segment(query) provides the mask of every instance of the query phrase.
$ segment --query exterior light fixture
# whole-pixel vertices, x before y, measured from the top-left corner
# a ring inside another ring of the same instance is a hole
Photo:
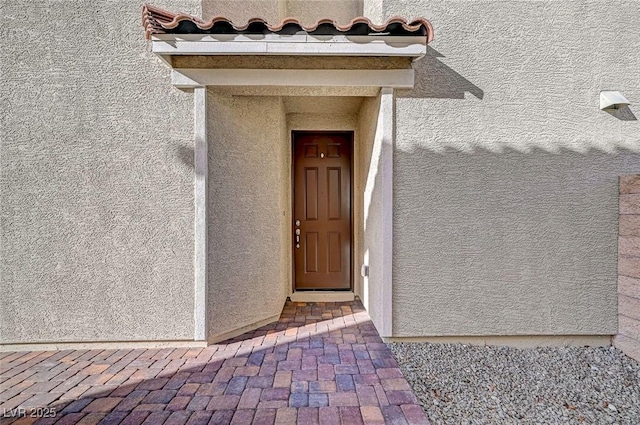
[[[600,110],[611,109],[619,109],[627,106],[631,103],[618,91],[600,91]]]

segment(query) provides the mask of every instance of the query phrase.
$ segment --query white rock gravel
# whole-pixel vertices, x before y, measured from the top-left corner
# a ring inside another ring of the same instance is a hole
[[[599,424],[640,425],[640,364],[613,347],[549,347],[529,349],[455,344],[394,343],[389,345],[405,375],[434,425],[441,424]]]

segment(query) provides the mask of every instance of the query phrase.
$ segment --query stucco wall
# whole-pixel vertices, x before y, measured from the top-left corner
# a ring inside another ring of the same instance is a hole
[[[378,21],[393,15],[425,16],[433,22],[437,36],[426,57],[416,62],[416,89],[397,93],[394,212],[394,333],[398,336],[516,334],[615,334],[616,325],[617,176],[640,171],[640,129],[630,113],[598,111],[598,91],[608,89],[620,90],[634,103],[640,103],[638,1],[544,1],[500,2],[371,0],[362,6],[366,14]],[[1,269],[0,342],[18,342],[192,339],[193,335],[193,95],[170,87],[169,70],[149,52],[140,24],[141,2],[113,0],[107,2],[71,1],[29,2],[0,2],[3,25],[0,55],[0,161]],[[314,118],[286,113],[280,98],[231,96],[210,91],[209,337],[277,315],[290,288],[290,165],[287,125]],[[202,15],[227,14],[237,21],[260,15],[275,20],[299,5],[282,0],[246,2],[158,0],[156,6]],[[369,231],[360,254],[376,240],[376,191],[361,218]],[[367,99],[362,105],[358,128],[365,140],[371,140],[375,100]],[[358,1],[326,11],[340,21],[360,9]],[[366,164],[370,147],[365,147],[360,177],[377,185]],[[302,18],[321,12],[316,6],[299,10]]]
[[[297,17],[307,24],[312,24],[321,19],[331,18],[344,25],[348,23],[355,17],[362,16],[363,10],[363,0],[286,0],[286,16],[293,16]]]
[[[209,146],[209,274],[208,309],[209,341],[218,340],[220,336],[280,314],[289,290],[290,248],[289,236],[290,222],[290,207],[288,201],[290,164],[285,115],[280,97],[232,96],[208,90]]]
[[[161,340],[193,338],[193,96],[170,87],[169,70],[149,52],[140,20],[141,1],[0,1],[1,38],[0,59],[0,141],[0,208],[1,220],[0,291],[3,301],[0,310],[0,342]],[[158,6],[200,13],[200,1],[159,1]]]
[[[217,16],[224,16],[240,24],[245,24],[249,19],[258,17],[266,20],[270,23],[278,22],[286,15],[286,0],[202,0],[202,16],[205,20]]]
[[[598,110],[599,90],[621,90],[634,104],[640,102],[640,56],[638,50],[640,12],[637,1],[521,1],[382,1],[366,2],[364,11],[385,18],[392,15],[429,17],[437,35],[426,57],[416,62],[416,89],[396,93],[396,148],[394,156],[394,269],[393,320],[395,336],[446,335],[549,334],[616,334],[617,176],[640,170],[640,126],[629,114],[611,114]],[[631,111],[640,116],[640,110],[632,105]]]
[[[286,17],[294,16],[309,25],[320,19],[329,17],[344,25],[357,16],[361,16],[363,11],[363,0],[202,0],[202,11],[204,19],[209,19],[214,16],[226,16],[239,23],[245,23],[249,19],[257,17],[265,19],[270,23],[276,23]]]

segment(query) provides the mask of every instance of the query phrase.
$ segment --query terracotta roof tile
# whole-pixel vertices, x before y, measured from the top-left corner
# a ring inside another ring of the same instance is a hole
[[[353,19],[347,25],[340,25],[332,19],[322,19],[311,25],[305,25],[299,20],[292,17],[286,18],[277,24],[273,25],[261,18],[253,18],[243,25],[239,25],[224,17],[220,16],[214,17],[206,21],[187,14],[170,12],[150,5],[144,4],[142,11],[144,28],[148,39],[153,34],[263,34],[267,33],[286,34],[294,34],[301,31],[311,34],[320,35],[369,35],[374,34],[397,35],[422,35],[427,37],[427,43],[433,39],[433,28],[430,22],[424,18],[419,18],[409,21],[401,17],[393,17],[386,20],[383,24],[377,25],[365,17],[357,17]]]

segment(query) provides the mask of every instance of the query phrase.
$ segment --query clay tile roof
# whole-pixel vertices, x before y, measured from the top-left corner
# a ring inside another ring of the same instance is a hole
[[[409,21],[401,17],[393,17],[386,20],[383,24],[377,25],[365,17],[357,17],[353,19],[347,25],[340,25],[332,19],[322,19],[311,25],[306,25],[296,18],[288,17],[273,26],[261,18],[253,18],[243,25],[236,24],[227,18],[220,16],[214,17],[207,21],[187,14],[170,12],[150,5],[144,4],[142,10],[143,24],[148,39],[154,34],[258,34],[273,33],[286,35],[297,33],[301,31],[314,35],[373,35],[377,34],[392,35],[418,35],[427,37],[427,43],[433,39],[433,28],[430,22],[424,18],[419,18]]]

